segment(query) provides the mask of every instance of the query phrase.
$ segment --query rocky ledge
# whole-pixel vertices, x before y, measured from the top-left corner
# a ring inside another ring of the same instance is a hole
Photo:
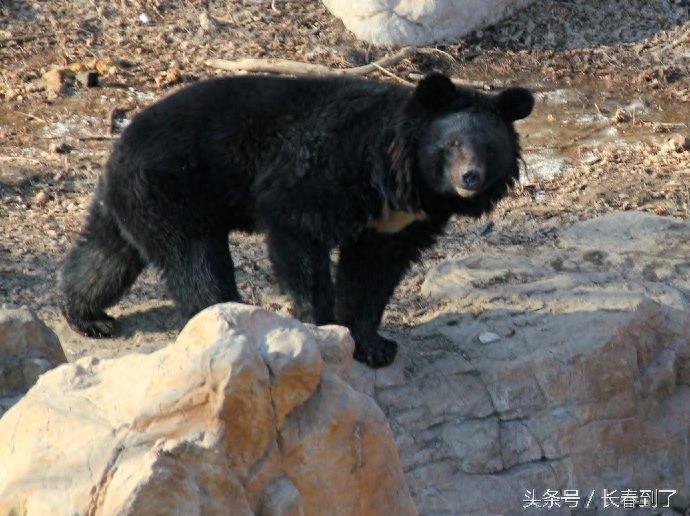
[[[689,495],[690,476],[690,222],[635,212],[620,212],[577,224],[562,231],[555,245],[501,250],[449,260],[429,272],[421,290],[425,295],[446,302],[443,313],[413,329],[393,367],[374,372],[358,365],[352,372],[358,386],[373,396],[387,415],[395,437],[408,484],[421,514],[521,513],[526,489],[540,496],[547,490],[577,489],[586,496],[596,490],[589,508],[602,507],[602,489],[672,489],[677,503]]]

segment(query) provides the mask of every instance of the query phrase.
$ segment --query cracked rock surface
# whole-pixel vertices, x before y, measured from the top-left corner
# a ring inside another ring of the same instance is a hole
[[[360,39],[376,44],[421,46],[435,42],[452,41],[475,30],[492,24],[504,18],[518,8],[526,6],[532,0],[493,0],[489,2],[482,0],[323,0],[324,5],[334,15],[342,20],[346,27]]]
[[[225,304],[206,309],[187,324],[174,344],[148,355],[136,353],[105,361],[91,356],[61,366],[41,376],[37,384],[0,419],[0,489],[0,513],[36,515],[108,514],[131,515],[172,514],[259,514],[276,515],[323,514],[416,514],[398,459],[392,434],[383,413],[369,397],[353,389],[344,380],[350,368],[353,343],[346,330],[339,327],[312,327],[249,305]]]
[[[511,251],[510,247],[444,262],[429,272],[421,289],[425,295],[447,303],[443,312],[412,330],[393,366],[374,372],[355,363],[350,381],[373,396],[386,414],[395,435],[407,482],[421,514],[512,514],[520,511],[525,490],[568,489],[590,490],[643,488],[650,484],[686,493],[690,474],[690,222],[635,212],[620,212],[579,223],[561,231],[556,244]],[[489,332],[501,338],[482,343],[478,337]]]

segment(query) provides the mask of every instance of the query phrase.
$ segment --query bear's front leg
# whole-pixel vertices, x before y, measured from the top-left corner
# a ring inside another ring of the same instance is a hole
[[[396,343],[379,335],[377,331],[386,305],[410,264],[419,258],[421,250],[434,243],[434,235],[427,224],[419,223],[396,234],[382,234],[369,229],[354,239],[349,241],[341,247],[336,280],[336,322],[349,328],[355,342],[354,358],[374,368],[386,366],[394,361],[397,351]]]
[[[305,234],[285,227],[273,226],[268,229],[267,234],[269,256],[280,286],[292,297],[298,317],[301,321],[320,325],[334,323],[334,295],[330,269],[329,249],[326,245]]]

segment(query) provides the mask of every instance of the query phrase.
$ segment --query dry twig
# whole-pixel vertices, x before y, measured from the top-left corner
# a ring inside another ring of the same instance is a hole
[[[275,58],[259,59],[247,58],[236,60],[210,59],[205,62],[207,66],[231,72],[275,73],[279,74],[300,75],[308,74],[321,75],[351,75],[360,76],[367,75],[375,71],[380,71],[410,57],[420,54],[425,55],[436,54],[450,60],[454,63],[455,59],[446,52],[433,48],[405,47],[390,55],[365,65],[343,69],[337,69],[322,65]],[[387,69],[384,73],[391,74]],[[405,80],[393,75],[400,80]]]
[[[411,47],[406,47],[396,53],[366,65],[344,69],[336,69],[322,65],[274,58],[262,59],[247,58],[234,61],[219,59],[213,59],[206,61],[207,66],[233,72],[243,71],[247,72],[272,73],[299,75],[307,74],[324,75],[366,75],[378,69],[376,65],[383,67],[389,66],[409,57],[414,53],[415,49]]]
[[[375,63],[372,63],[379,71],[388,76],[404,84],[411,85],[412,85],[412,83],[395,74]]]
[[[247,58],[236,60],[210,59],[205,62],[207,66],[231,72],[269,73],[293,75],[303,75],[307,74],[324,76],[333,75],[345,75],[362,76],[378,71],[402,83],[410,85],[413,83],[395,74],[386,68],[394,65],[403,60],[418,54],[425,55],[438,55],[455,63],[455,59],[448,53],[439,49],[431,48],[404,47],[397,52],[365,65],[343,69],[333,68],[324,65],[274,58],[259,59]],[[474,81],[457,78],[451,78],[453,83],[460,86],[482,89],[491,89],[490,85],[481,81]],[[419,81],[424,75],[417,73],[409,73],[408,77],[413,81]]]
[[[48,121],[44,119],[34,115],[20,111],[13,111],[17,114],[21,115],[30,119],[38,121],[46,124],[49,122]]]

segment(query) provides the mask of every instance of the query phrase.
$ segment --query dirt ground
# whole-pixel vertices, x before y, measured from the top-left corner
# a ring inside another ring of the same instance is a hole
[[[155,271],[147,270],[112,313],[121,317],[121,337],[97,342],[79,338],[67,329],[57,311],[56,280],[60,262],[76,237],[100,170],[124,121],[156,99],[191,82],[223,73],[204,65],[209,58],[279,57],[342,68],[360,65],[396,50],[359,42],[316,1],[211,0],[32,1],[0,0],[0,297],[0,302],[31,306],[59,334],[71,358],[88,353],[110,355],[133,349],[148,350],[170,339],[181,324]],[[641,210],[687,219],[690,214],[690,150],[682,148],[690,134],[690,7],[688,0],[581,0],[565,1],[537,0],[530,7],[497,25],[440,48],[443,52],[407,59],[370,77],[392,81],[410,81],[411,75],[438,69],[489,90],[508,84],[524,84],[536,89],[540,101],[532,118],[519,124],[526,164],[523,182],[491,217],[479,221],[455,220],[440,241],[410,272],[386,312],[384,324],[391,333],[402,332],[442,308],[421,297],[418,289],[427,270],[445,258],[497,246],[508,252],[553,239],[559,227],[612,210]],[[233,234],[230,243],[246,301],[285,311],[287,301],[276,293],[261,237]],[[71,67],[74,73],[95,67],[100,73],[99,87],[86,87],[68,77],[58,92],[45,82],[44,74],[55,67]]]

